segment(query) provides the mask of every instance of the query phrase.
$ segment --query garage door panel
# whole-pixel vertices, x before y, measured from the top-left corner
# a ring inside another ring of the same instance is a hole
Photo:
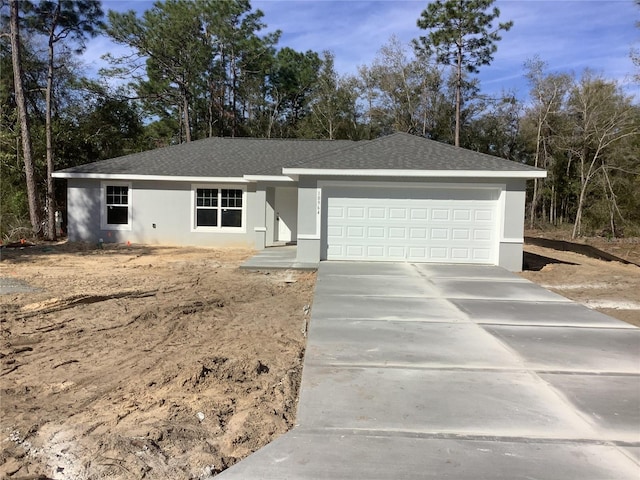
[[[331,206],[328,207],[328,212],[327,214],[329,219],[340,219],[344,218],[344,215],[345,209],[341,207]]]
[[[431,211],[431,220],[434,221],[449,221],[451,212],[447,209],[437,208],[433,208]]]
[[[471,238],[471,234],[470,229],[461,229],[455,228],[451,230],[452,234],[452,239],[455,240],[461,240],[466,241],[470,239]]]
[[[446,228],[431,228],[430,231],[431,233],[430,238],[433,240],[448,240],[449,236],[450,230]]]
[[[368,218],[371,219],[383,219],[387,218],[386,212],[386,208],[374,207],[370,207],[368,210]]]
[[[493,199],[498,198],[497,192],[475,191],[468,191],[454,199],[443,189],[428,191],[394,189],[390,192],[383,188],[348,189],[349,195],[329,196],[327,200],[327,258],[335,260],[403,260],[424,262],[469,263],[495,263],[497,258],[497,202]]]
[[[339,225],[330,225],[332,226],[328,226],[327,231],[329,237],[332,238],[342,238],[344,235],[343,231],[345,231],[343,227]]]
[[[422,240],[422,241],[427,239],[427,231],[429,231],[425,228],[411,228],[410,231],[410,238],[414,240]]]
[[[471,220],[472,217],[470,209],[453,209],[453,221],[458,222],[463,221],[467,222]]]
[[[492,231],[489,229],[474,229],[473,232],[473,237],[475,241],[491,241],[492,239]]]
[[[493,211],[488,209],[476,209],[474,213],[475,213],[475,221],[478,222],[493,222],[494,220],[493,215]]]
[[[367,249],[367,257],[371,259],[384,259],[385,255],[385,250],[384,246],[380,245],[376,246],[368,246]]]
[[[369,227],[367,228],[368,236],[369,238],[374,239],[382,239],[386,238],[385,231],[385,227]]]
[[[410,247],[408,253],[408,259],[416,261],[426,261],[428,258],[427,253],[427,249],[424,247]]]
[[[410,211],[410,218],[413,220],[427,220],[428,218],[428,209],[424,208],[411,208]]]
[[[350,257],[359,258],[364,258],[365,256],[365,251],[366,247],[363,245],[348,245],[345,250],[345,254]]]
[[[388,238],[391,239],[406,239],[408,238],[407,231],[409,229],[402,227],[389,227],[388,232]]]
[[[491,249],[485,249],[475,248],[477,249],[473,249],[473,259],[475,260],[489,262],[491,259]]]
[[[471,255],[470,248],[454,248],[456,247],[452,248],[451,249],[450,255],[452,260],[462,261],[465,260],[469,260],[471,259]]]
[[[387,252],[389,259],[394,260],[404,260],[406,257],[405,251],[405,247],[399,246],[389,246]]]
[[[408,208],[389,208],[389,218],[391,219],[400,220],[404,220],[408,218],[407,209]]]
[[[365,214],[366,210],[364,207],[349,207],[347,210],[347,219],[354,220],[359,220],[364,219],[366,218]]]
[[[439,247],[433,247],[429,248],[429,258],[433,260],[439,260],[446,261],[448,257],[448,250],[447,248]]]
[[[365,227],[363,226],[351,226],[347,227],[347,238],[353,239],[358,238],[356,239],[361,239],[365,238]]]
[[[329,245],[327,249],[327,257],[330,258],[342,258],[346,256],[344,251],[344,247],[342,245],[338,244],[332,244],[334,245]]]

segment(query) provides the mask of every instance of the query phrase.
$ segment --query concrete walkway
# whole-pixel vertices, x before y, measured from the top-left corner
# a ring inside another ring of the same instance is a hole
[[[240,266],[241,269],[253,270],[274,269],[316,270],[318,267],[318,263],[301,263],[296,261],[297,249],[297,245],[284,245],[265,248],[259,251]]]
[[[499,479],[591,480],[640,478],[640,329],[587,309],[497,267],[413,264],[322,262],[319,269],[302,380],[296,428],[216,477],[223,479]]]

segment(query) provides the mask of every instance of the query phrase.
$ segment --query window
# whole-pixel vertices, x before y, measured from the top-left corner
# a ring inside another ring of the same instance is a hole
[[[109,230],[128,230],[131,226],[131,185],[128,183],[108,183],[104,182],[101,188],[103,205],[101,216],[101,228]]]
[[[221,204],[222,220],[221,225],[231,227],[242,227],[242,190],[232,189],[221,189]]]
[[[218,189],[197,189],[196,225],[201,227],[206,226],[214,227],[218,226]]]
[[[195,188],[194,192],[195,196],[195,229],[204,228],[211,228],[222,229],[231,228],[235,229],[243,227],[243,216],[244,189],[214,188],[204,187],[202,188]]]
[[[106,193],[107,219],[107,224],[125,225],[128,224],[128,186],[106,186]]]

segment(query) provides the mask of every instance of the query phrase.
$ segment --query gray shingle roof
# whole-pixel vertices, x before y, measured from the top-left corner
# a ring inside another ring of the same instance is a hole
[[[304,159],[294,164],[288,164],[285,168],[301,169],[354,170],[366,169],[379,170],[434,170],[517,171],[541,171],[536,168],[508,160],[404,133],[395,133],[367,142],[354,142],[340,149],[331,151],[309,159]]]
[[[245,175],[282,175],[282,168],[341,170],[425,170],[458,171],[469,170],[494,172],[532,172],[540,170],[530,166],[403,133],[396,133],[370,141],[277,139],[231,138],[210,138],[73,167],[56,173],[72,174],[123,175],[144,175],[176,177],[241,177]]]
[[[321,154],[355,143],[347,140],[334,141],[324,140],[232,138],[213,137],[205,139],[124,156],[65,169],[58,173],[138,175],[204,177],[241,177],[245,175],[282,175],[282,167],[299,160]]]

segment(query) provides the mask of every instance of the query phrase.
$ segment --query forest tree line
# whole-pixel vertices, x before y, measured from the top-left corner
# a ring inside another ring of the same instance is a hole
[[[340,75],[335,69],[333,52],[298,51],[277,45],[281,32],[264,33],[267,26],[262,11],[253,9],[249,0],[169,0],[156,3],[144,13],[104,11],[99,0],[1,0],[2,34],[0,38],[0,221],[2,241],[34,235],[54,239],[53,214],[63,202],[64,189],[54,185],[50,175],[53,170],[213,136],[276,138],[368,139],[401,131],[546,169],[549,177],[530,182],[527,209],[527,226],[570,225],[574,235],[640,236],[640,104],[617,83],[594,70],[572,74],[549,71],[543,59],[529,58],[524,64],[529,96],[523,100],[507,90],[492,96],[484,93],[475,74],[481,66],[488,68],[500,40],[499,31],[510,29],[510,21],[492,26],[499,14],[492,0],[437,0],[429,4],[417,24],[429,34],[405,45],[393,36],[380,49],[373,63],[359,66],[356,75]],[[438,9],[450,3],[465,7],[469,38],[467,64],[449,63],[451,43],[433,33],[446,31],[447,17],[436,22]],[[101,35],[129,48],[132,54],[122,57],[108,56],[109,67],[89,79],[79,59],[89,39]],[[478,30],[485,33],[484,50],[477,49]],[[631,50],[632,58],[640,70],[640,55]],[[20,114],[21,103],[26,113],[26,124]]]

